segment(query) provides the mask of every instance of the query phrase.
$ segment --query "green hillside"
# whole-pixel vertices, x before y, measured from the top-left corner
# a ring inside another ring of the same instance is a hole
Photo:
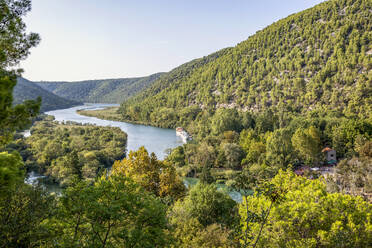
[[[154,81],[160,77],[162,73],[158,73],[145,77],[116,79],[93,80],[74,82],[37,82],[38,85],[47,90],[52,92],[57,95],[71,100],[96,103],[120,103],[152,84]]]
[[[292,113],[296,115],[303,115],[313,113],[329,114],[349,117],[354,116],[371,117],[372,95],[372,0],[335,0],[325,2],[306,10],[283,19],[258,32],[234,47],[222,50],[216,53],[180,66],[162,77],[146,90],[122,104],[120,112],[125,120],[142,122],[165,127],[174,127],[178,125],[187,125],[193,120],[209,117],[201,117],[202,112],[213,115],[217,108],[229,108],[256,113],[269,110],[275,113]]]
[[[41,111],[43,112],[58,109],[68,108],[74,106],[81,104],[80,102],[76,101],[68,100],[58,96],[40,87],[36,84],[30,81],[23,78],[19,78],[13,92],[13,104],[21,104],[24,100],[28,100],[35,99],[40,96],[42,99]]]

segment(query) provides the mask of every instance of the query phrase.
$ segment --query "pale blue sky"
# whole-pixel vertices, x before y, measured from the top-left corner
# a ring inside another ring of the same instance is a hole
[[[73,81],[80,80],[143,76],[162,71],[168,71],[195,58],[202,57],[225,47],[234,46],[259,30],[276,21],[289,15],[313,6],[323,1],[318,0],[183,0],[56,0],[33,0],[33,8],[25,20],[29,30],[40,34],[42,39],[39,46],[32,49],[31,54],[21,65],[25,70],[24,77],[33,80],[66,80]]]

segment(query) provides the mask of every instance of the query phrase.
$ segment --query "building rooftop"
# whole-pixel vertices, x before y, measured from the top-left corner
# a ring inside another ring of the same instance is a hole
[[[328,147],[325,147],[322,151],[322,152],[326,152],[333,151],[333,149]]]

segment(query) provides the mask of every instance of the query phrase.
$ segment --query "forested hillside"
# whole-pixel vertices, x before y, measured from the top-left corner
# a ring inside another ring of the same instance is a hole
[[[332,113],[336,115],[367,117],[371,117],[372,67],[372,2],[368,0],[331,0],[299,13],[290,16],[277,22],[258,32],[236,46],[180,66],[157,81],[150,87],[135,97],[123,103],[120,111],[126,120],[138,121],[166,127],[189,124],[193,120],[199,118],[203,110],[212,114],[219,108],[230,108],[257,113],[263,110],[272,110],[273,112],[301,114],[312,113]]]
[[[37,82],[38,85],[47,90],[57,95],[71,100],[95,103],[120,103],[128,99],[128,98],[146,88],[162,75],[162,73],[158,73],[146,77],[114,79],[94,80],[75,82]]]
[[[13,104],[20,104],[26,100],[33,100],[40,96],[42,98],[41,109],[39,109],[43,112],[58,109],[68,108],[74,106],[81,104],[79,101],[68,100],[58,96],[40,87],[36,84],[30,81],[23,78],[18,78],[17,83],[14,89],[13,94]]]
[[[101,127],[70,122],[61,123],[53,122],[54,117],[46,117],[31,128],[31,137],[15,133],[42,116],[38,116],[40,101],[26,101],[22,104],[12,105],[13,89],[21,72],[16,66],[29,55],[29,49],[37,45],[40,39],[36,33],[27,33],[23,18],[31,9],[31,0],[0,0],[0,247],[26,247],[199,248],[261,248],[296,247],[315,248],[347,247],[370,248],[372,243],[372,119],[370,114],[371,102],[371,0],[330,1],[276,23],[233,48],[229,48],[203,58],[192,61],[162,76],[151,89],[122,105],[123,118],[169,127],[180,125],[193,135],[193,140],[170,151],[168,156],[162,161],[142,147],[125,155],[127,135],[116,127]],[[33,185],[26,184],[25,170],[35,169],[48,176]],[[48,192],[45,182],[49,179],[65,187],[59,194]],[[221,190],[221,182],[225,188],[240,194],[242,201],[236,203],[225,190]],[[199,181],[194,187],[184,181],[181,176],[198,177]],[[107,9],[100,8],[100,17],[105,16]],[[143,14],[143,6],[139,4],[137,13]],[[61,30],[69,39],[72,33]],[[112,111],[102,116],[117,116]],[[57,56],[53,49],[50,56]],[[113,165],[109,173],[105,169]]]

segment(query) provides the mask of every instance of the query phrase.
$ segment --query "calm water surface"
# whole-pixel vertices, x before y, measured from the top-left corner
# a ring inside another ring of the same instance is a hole
[[[143,145],[150,153],[154,152],[160,160],[166,156],[166,150],[170,148],[174,148],[183,144],[182,139],[176,135],[176,131],[173,129],[167,129],[128,123],[124,122],[104,120],[93,117],[84,116],[77,114],[76,110],[93,110],[102,109],[106,107],[119,106],[114,104],[85,104],[85,105],[74,107],[73,108],[57,110],[46,112],[46,114],[55,116],[56,121],[72,121],[87,124],[85,123],[94,124],[101,126],[107,126],[118,127],[128,134],[128,142],[127,147],[128,151],[132,150],[136,150]]]

